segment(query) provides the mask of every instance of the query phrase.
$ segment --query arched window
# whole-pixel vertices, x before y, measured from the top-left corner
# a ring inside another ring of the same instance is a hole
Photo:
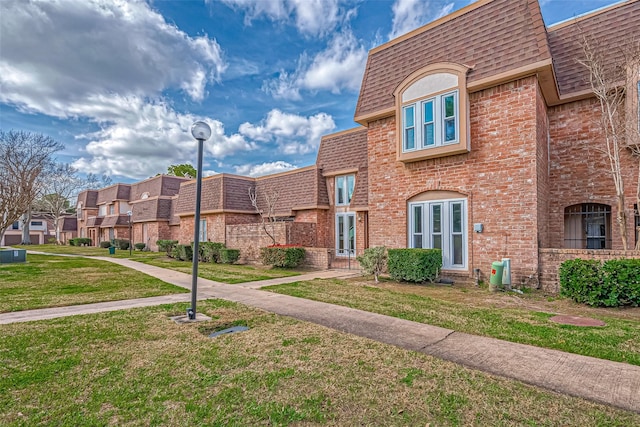
[[[611,207],[608,205],[592,203],[584,203],[570,206],[565,208],[564,217],[564,247],[575,249],[611,249]]]
[[[442,250],[443,262],[443,269],[466,269],[468,253],[467,230],[467,200],[465,196],[458,193],[446,191],[429,191],[415,196],[408,201],[408,209],[409,226],[408,235],[408,248],[436,248]]]
[[[468,105],[466,86],[466,75],[468,68],[459,64],[447,63],[440,63],[427,66],[411,74],[398,86],[394,94],[396,100],[398,141],[398,161],[409,162],[467,152],[469,148],[468,139]]]

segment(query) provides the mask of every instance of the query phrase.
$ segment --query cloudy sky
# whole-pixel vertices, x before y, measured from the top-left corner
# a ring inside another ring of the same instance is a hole
[[[189,131],[194,120],[206,120],[212,127],[212,138],[206,142],[204,168],[207,174],[226,172],[256,176],[314,164],[320,136],[354,127],[353,116],[368,50],[470,3],[466,0],[127,0],[0,0],[0,128],[46,133],[67,146],[57,160],[71,163],[82,171],[110,175],[114,182],[130,182],[165,172],[170,164],[196,163],[196,144]],[[610,0],[541,0],[542,13],[548,25],[614,3]]]

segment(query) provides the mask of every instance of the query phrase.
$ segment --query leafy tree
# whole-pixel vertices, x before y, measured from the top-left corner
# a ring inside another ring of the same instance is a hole
[[[180,164],[174,165],[169,166],[167,171],[168,175],[180,177],[192,178],[192,179],[197,177],[197,172],[195,168],[189,164]]]
[[[12,130],[7,132],[0,131],[0,237],[2,237],[8,227],[23,216],[23,243],[29,244],[29,227],[33,202],[40,196],[44,186],[46,173],[52,166],[54,153],[63,149],[63,145],[50,137],[43,134]]]

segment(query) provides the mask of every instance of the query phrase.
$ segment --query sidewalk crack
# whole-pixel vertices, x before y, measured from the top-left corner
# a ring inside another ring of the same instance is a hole
[[[433,347],[441,343],[447,339],[453,334],[457,332],[455,331],[451,331],[445,336],[441,339],[437,341],[426,345],[420,348],[421,352],[423,350],[425,350],[430,347]]]

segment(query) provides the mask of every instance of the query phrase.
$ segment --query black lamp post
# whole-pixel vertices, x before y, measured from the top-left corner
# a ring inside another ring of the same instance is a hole
[[[129,230],[129,242],[130,240],[129,246],[130,258],[132,255],[133,238],[132,233],[132,211],[130,210],[128,211],[127,211]]]
[[[200,221],[201,196],[202,180],[202,168],[203,146],[204,141],[210,138],[211,134],[211,129],[209,125],[202,121],[196,121],[191,127],[191,132],[193,136],[198,142],[198,157],[197,166],[196,189],[196,202],[194,220],[194,242],[192,262],[193,262],[192,275],[192,285],[191,306],[187,311],[188,320],[196,320],[197,280],[199,253]]]

